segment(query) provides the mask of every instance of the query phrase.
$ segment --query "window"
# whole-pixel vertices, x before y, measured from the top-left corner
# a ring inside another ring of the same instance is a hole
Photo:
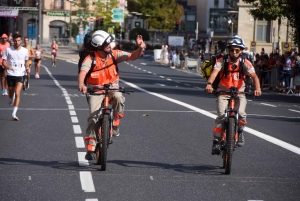
[[[214,0],[214,5],[215,7],[219,7],[219,0]]]
[[[64,0],[52,0],[51,9],[64,9]]]
[[[271,31],[270,26],[270,22],[268,21],[262,20],[258,20],[257,23],[256,40],[262,42],[271,42],[270,39],[270,35]]]

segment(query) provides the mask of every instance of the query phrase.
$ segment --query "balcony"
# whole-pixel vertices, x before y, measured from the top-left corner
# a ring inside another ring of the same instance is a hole
[[[65,6],[64,7],[65,0],[52,0],[50,8],[52,10],[64,10]]]

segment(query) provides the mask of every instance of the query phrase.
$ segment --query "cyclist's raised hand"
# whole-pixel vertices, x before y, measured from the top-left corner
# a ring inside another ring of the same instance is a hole
[[[84,84],[80,84],[78,87],[78,90],[84,94],[88,93],[87,92],[87,88]]]

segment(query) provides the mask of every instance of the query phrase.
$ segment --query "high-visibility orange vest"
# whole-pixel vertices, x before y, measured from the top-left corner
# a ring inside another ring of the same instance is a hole
[[[117,68],[113,61],[113,60],[110,55],[107,55],[107,57],[105,60],[101,59],[99,55],[95,52],[95,58],[96,64],[92,71],[91,71],[90,75],[86,80],[87,84],[91,85],[104,86],[104,84],[108,84],[113,83],[119,80],[119,75],[117,71]],[[117,54],[115,50],[111,51],[116,59]]]
[[[223,72],[219,73],[221,77],[218,89],[219,88],[222,90],[230,90],[230,87],[234,86],[236,87],[238,91],[243,91],[245,87],[244,78],[245,80],[245,75],[241,75],[244,76],[240,78],[240,71],[239,69],[244,66],[242,66],[241,67],[240,62],[239,60],[238,65],[235,69],[232,68],[233,64],[234,63],[228,63],[228,68],[227,75],[224,75],[223,77]]]

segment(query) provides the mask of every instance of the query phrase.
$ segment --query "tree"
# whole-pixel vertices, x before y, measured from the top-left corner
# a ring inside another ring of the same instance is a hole
[[[129,39],[132,40],[136,40],[137,35],[142,35],[144,41],[149,41],[150,39],[150,37],[148,31],[142,28],[135,28],[131,30],[129,35]]]
[[[274,20],[278,20],[278,45],[279,49],[281,47],[280,42],[281,44],[281,19],[286,16],[289,20],[290,25],[294,28],[294,42],[299,48],[300,46],[300,39],[298,36],[300,32],[300,15],[298,11],[299,11],[300,7],[300,1],[298,0],[241,0],[244,2],[252,5],[253,8],[249,9],[248,12],[251,15],[255,18],[264,18],[264,19],[269,21]]]
[[[163,31],[168,32],[172,31],[175,27],[176,20],[177,21],[181,21],[181,18],[184,13],[183,9],[180,7],[181,6],[174,1],[176,0],[136,0],[138,1],[132,0],[128,0],[128,8],[129,12],[133,12],[133,11],[149,15],[151,16],[147,18],[148,24],[147,22],[148,26],[147,28],[159,29]],[[145,19],[145,15],[141,17]]]
[[[255,18],[263,18],[268,21],[274,20],[278,20],[278,48],[281,49],[281,20],[284,15],[285,11],[284,12],[284,7],[282,6],[283,0],[258,0],[260,1],[254,0],[243,0],[243,2],[251,4],[254,7],[250,9],[247,12]]]

